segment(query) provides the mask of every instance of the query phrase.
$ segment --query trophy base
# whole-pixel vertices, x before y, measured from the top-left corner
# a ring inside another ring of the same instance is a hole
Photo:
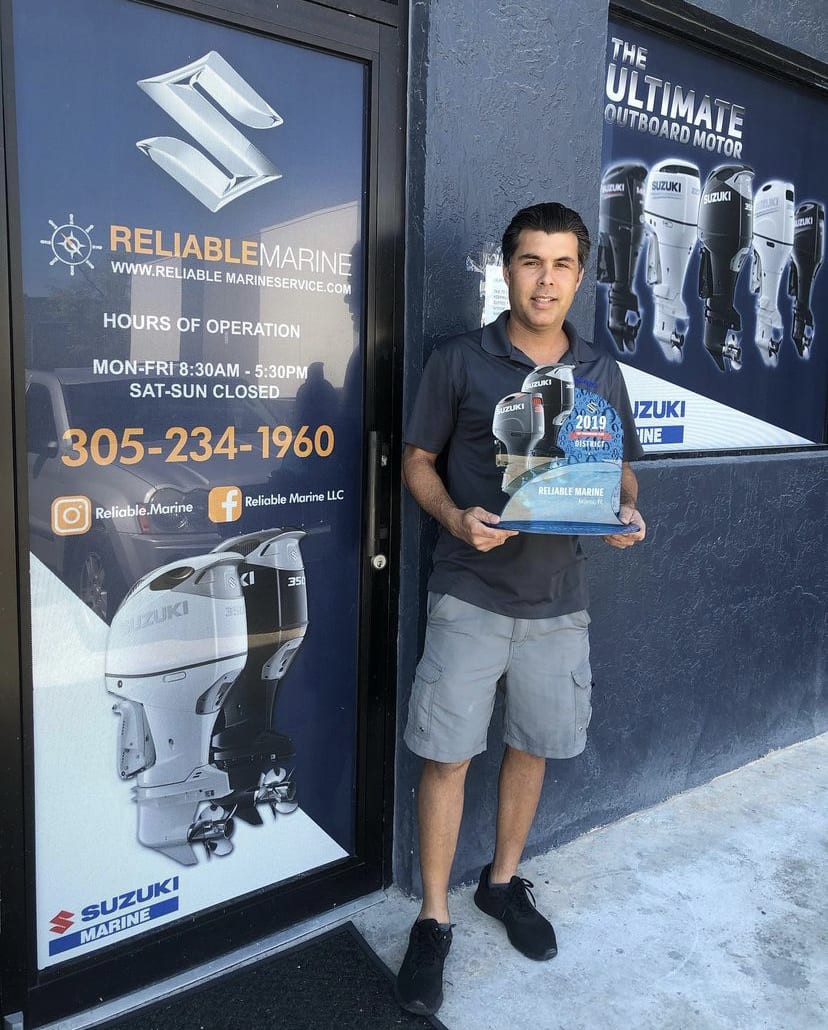
[[[640,528],[637,524],[572,522],[545,520],[516,521],[502,520],[497,524],[496,529],[515,530],[528,533],[556,535],[598,535],[602,536],[627,534],[637,532]]]

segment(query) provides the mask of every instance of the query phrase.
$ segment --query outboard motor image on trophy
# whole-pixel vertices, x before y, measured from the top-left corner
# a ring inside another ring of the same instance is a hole
[[[602,395],[576,387],[572,365],[553,364],[536,367],[524,380],[521,392],[504,397],[495,407],[492,422],[497,466],[504,466],[502,489],[509,498],[500,516],[499,528],[546,534],[606,534],[635,532],[639,527],[619,522],[623,429],[619,415]]]
[[[794,235],[794,186],[788,182],[772,180],[762,186],[755,194],[753,214],[753,259],[751,279],[751,291],[757,294],[755,342],[766,365],[775,367],[783,334],[783,323],[777,304],[780,282],[792,251]]]
[[[245,667],[224,698],[212,741],[211,761],[228,776],[231,792],[219,805],[253,826],[263,822],[257,806],[268,805],[274,814],[292,812],[297,807],[294,775],[284,767],[296,754],[291,738],[273,728],[277,696],[284,678],[305,637],[308,624],[307,594],[300,542],[306,533],[292,529],[273,529],[228,539],[215,549],[216,553],[235,552],[245,557],[238,570],[247,613],[248,646]]]
[[[522,385],[522,391],[541,398],[544,416],[544,431],[542,437],[534,444],[532,452],[536,457],[548,460],[554,457],[564,457],[564,450],[557,444],[561,427],[566,421],[575,404],[574,372],[571,365],[552,364],[538,367],[526,377]]]
[[[540,396],[527,393],[516,393],[504,397],[496,406],[493,418],[492,428],[496,450],[496,464],[503,469],[502,490],[507,493],[511,484],[535,465],[531,454],[535,445],[543,436],[545,430],[543,401]]]
[[[745,165],[722,165],[711,172],[703,188],[699,212],[698,237],[702,247],[699,274],[699,295],[705,302],[704,346],[721,369],[740,369],[742,361],[742,351],[738,335],[741,330],[741,317],[733,305],[737,280],[753,240],[753,169]]]
[[[644,215],[648,241],[647,282],[651,285],[654,304],[653,333],[669,361],[682,361],[683,347],[688,327],[688,314],[682,296],[689,259],[697,243],[697,227],[701,187],[698,167],[692,163],[669,158],[654,166],[647,177],[644,199]]]
[[[800,357],[809,358],[814,335],[814,322],[811,303],[813,285],[823,261],[825,246],[825,208],[821,203],[809,202],[800,205],[795,212],[793,246],[789,277],[788,292],[794,299],[792,338]]]
[[[640,323],[638,298],[632,288],[644,234],[644,184],[648,170],[641,164],[623,163],[609,168],[602,176],[599,215],[598,283],[609,284],[607,300],[608,310],[607,326],[618,348],[622,351],[634,351]]]
[[[106,690],[119,699],[112,708],[120,718],[116,767],[122,780],[137,777],[134,793],[138,811],[138,839],[145,847],[157,849],[185,866],[198,863],[192,844],[197,840],[219,855],[231,851],[232,820],[201,818],[201,811],[231,791],[228,775],[210,763],[211,738],[222,703],[248,658],[248,627],[238,568],[244,559],[239,553],[212,553],[165,565],[139,580],[125,598],[114,617],[109,631],[105,664]]]
[[[496,405],[492,426],[497,452],[496,463],[504,468],[502,489],[507,493],[514,493],[524,479],[556,458],[563,458],[564,452],[558,445],[559,431],[574,406],[575,391],[572,366],[555,364],[536,368],[522,383],[522,392],[505,397]]]

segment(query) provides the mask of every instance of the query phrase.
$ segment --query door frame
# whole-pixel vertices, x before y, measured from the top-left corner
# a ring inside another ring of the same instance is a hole
[[[3,154],[0,171],[0,252],[8,266],[0,276],[0,325],[10,343],[0,350],[0,430],[13,445],[0,451],[0,596],[5,616],[0,622],[0,644],[9,658],[0,681],[0,819],[5,830],[0,836],[0,1012],[22,1012],[25,1026],[38,1026],[145,987],[389,885],[391,877],[398,568],[389,558],[398,554],[398,454],[393,442],[400,415],[404,198],[405,85],[407,10],[385,0],[335,0],[334,4],[309,0],[214,0],[118,0],[191,16],[364,62],[367,68],[365,342],[363,501],[366,513],[361,561],[355,817],[355,854],[349,859],[216,907],[78,959],[39,971],[36,958],[33,717],[25,418],[25,367],[18,203],[11,0],[0,0]],[[379,553],[387,559],[383,568],[371,560]]]

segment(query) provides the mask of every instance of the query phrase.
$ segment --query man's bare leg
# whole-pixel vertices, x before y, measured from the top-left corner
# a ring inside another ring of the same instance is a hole
[[[529,754],[506,746],[499,777],[496,846],[490,873],[490,883],[507,883],[516,874],[526,841],[536,813],[544,780],[546,762],[544,758]]]
[[[455,854],[463,809],[465,780],[470,761],[448,764],[425,759],[421,775],[418,800],[420,863],[423,891],[423,900],[419,919],[436,919],[440,923],[450,923],[448,907],[448,888],[451,869]]]
[[[534,960],[543,961],[553,958],[557,953],[557,942],[553,926],[536,908],[531,893],[520,878],[513,882],[536,811],[544,779],[546,760],[507,746],[501,766],[499,782],[496,851],[492,865],[483,869],[474,900],[478,908],[504,924],[510,942],[521,953]]]

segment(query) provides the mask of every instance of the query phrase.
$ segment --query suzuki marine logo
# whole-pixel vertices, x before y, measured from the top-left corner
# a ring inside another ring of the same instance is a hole
[[[217,52],[211,51],[192,63],[159,76],[138,81],[137,85],[206,150],[209,157],[190,144],[172,137],[160,136],[140,140],[135,145],[213,213],[238,197],[280,177],[281,173],[232,123],[223,112],[242,124],[257,129],[269,129],[282,125],[283,119]]]
[[[50,919],[50,932],[61,935],[71,928],[73,924],[74,913],[66,910],[61,910],[55,916]]]

